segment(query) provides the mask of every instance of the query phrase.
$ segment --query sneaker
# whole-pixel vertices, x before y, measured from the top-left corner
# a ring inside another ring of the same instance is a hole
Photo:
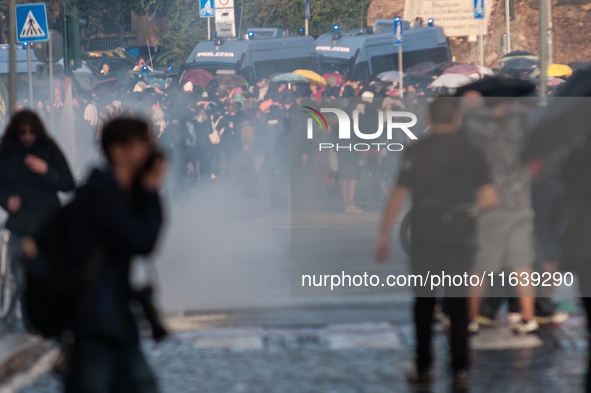
[[[569,319],[569,314],[566,312],[557,312],[552,315],[548,316],[540,316],[536,317],[536,319],[537,323],[541,325],[544,324],[560,324],[564,322]]]
[[[432,373],[430,369],[420,372],[417,371],[416,367],[414,367],[408,371],[406,376],[408,384],[419,385],[430,385],[433,381],[433,377]]]
[[[345,208],[345,212],[348,213],[361,213],[364,211],[360,209],[357,206],[353,205],[347,205]]]
[[[484,316],[480,316],[480,315],[474,320],[477,321],[479,325],[484,326],[491,326],[495,324],[495,322],[494,320]]]
[[[475,319],[475,320],[470,321],[468,325],[468,333],[470,334],[474,334],[478,333],[480,328],[478,320]]]
[[[508,315],[508,319],[509,325],[514,325],[519,323],[522,319],[522,314],[520,313],[509,313]]]
[[[469,380],[469,375],[468,371],[464,370],[460,370],[455,373],[453,377],[452,385],[452,389],[455,390],[464,390],[468,389],[470,385]]]
[[[539,329],[539,326],[535,318],[532,319],[528,321],[526,321],[522,320],[517,323],[510,326],[510,329],[514,331],[516,334],[520,335],[524,335],[535,332]]]

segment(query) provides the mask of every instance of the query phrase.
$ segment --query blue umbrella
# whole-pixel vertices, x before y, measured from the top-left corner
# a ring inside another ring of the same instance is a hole
[[[304,76],[292,73],[284,73],[279,75],[278,75],[273,78],[272,81],[276,82],[295,83],[305,83],[309,81],[304,77]]]

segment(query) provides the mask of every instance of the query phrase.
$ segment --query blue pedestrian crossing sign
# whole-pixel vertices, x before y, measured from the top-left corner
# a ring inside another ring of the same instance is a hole
[[[484,0],[474,0],[474,19],[484,19]]]
[[[46,6],[44,3],[38,3],[34,4],[22,4],[16,6],[17,42],[31,42],[48,41],[49,39]]]
[[[203,18],[210,18],[215,17],[215,5],[211,2],[214,0],[200,0],[200,17]]]
[[[394,32],[394,44],[397,46],[403,45],[403,20],[398,17],[394,19],[393,30],[394,28],[393,34]]]

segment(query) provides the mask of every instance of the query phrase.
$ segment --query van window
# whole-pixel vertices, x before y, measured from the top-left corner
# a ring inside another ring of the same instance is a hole
[[[257,61],[254,62],[254,68],[257,79],[267,78],[274,73],[286,73],[291,72],[297,69],[309,69],[317,72],[319,69],[317,57],[312,56],[300,58],[273,59],[275,60]]]
[[[450,60],[448,47],[439,47],[430,49],[408,52],[403,52],[403,69],[405,70],[412,66],[423,62],[430,61],[438,64]],[[372,74],[380,74],[378,73],[394,70],[398,70],[398,53],[391,53],[383,55],[371,57],[370,62],[371,61]]]
[[[427,49],[425,50],[415,51],[403,53],[403,67],[405,70],[410,67],[419,63],[429,61],[433,62],[437,64],[450,60],[448,47],[439,47],[437,48]]]
[[[354,75],[359,77],[365,80],[369,80],[370,76],[369,65],[367,61],[359,63],[355,66]]]

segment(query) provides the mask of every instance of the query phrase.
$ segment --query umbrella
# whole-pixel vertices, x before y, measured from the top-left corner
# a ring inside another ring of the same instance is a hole
[[[430,87],[434,88],[441,87],[454,88],[458,88],[472,83],[472,80],[468,76],[461,74],[443,74],[430,84]]]
[[[589,111],[589,97],[591,97],[591,69],[587,68],[576,73],[569,81],[558,88],[554,97],[550,99],[548,105],[538,111],[537,115],[530,123],[531,130],[523,157],[528,160],[545,155],[562,146],[571,144],[580,136],[588,133],[591,122],[591,111]]]
[[[414,65],[408,68],[406,73],[409,75],[423,75],[434,72],[438,69],[438,65],[433,62],[429,61],[425,62],[422,62]]]
[[[245,78],[239,75],[231,74],[224,75],[218,75],[212,79],[218,81],[219,85],[223,87],[237,87],[246,86],[248,83]]]
[[[518,58],[532,60],[536,62],[538,62],[539,61],[539,57],[534,54],[530,52],[524,51],[515,51],[509,53],[502,57],[499,61],[499,63],[503,63],[509,60]]]
[[[292,72],[295,74],[297,74],[305,77],[308,81],[318,83],[318,84],[326,86],[327,84],[325,78],[313,71],[309,70],[302,69],[298,69]]]
[[[97,92],[102,92],[110,90],[112,90],[113,87],[117,85],[117,79],[113,78],[110,78],[99,82],[95,85],[93,86],[92,91]]]
[[[514,78],[509,78],[495,77],[493,78],[488,78],[460,87],[454,95],[458,97],[462,96],[465,92],[473,90],[480,92],[485,97],[517,97],[528,96],[535,90],[536,86],[530,82]]]
[[[197,85],[201,86],[206,87],[209,81],[213,78],[212,74],[207,71],[200,69],[190,69],[183,75],[182,80],[186,82],[190,81],[193,85]]]
[[[571,68],[574,71],[588,67],[591,63],[583,62],[572,62],[568,64]]]
[[[336,85],[339,86],[341,85],[342,80],[344,77],[344,75],[335,73],[325,73],[327,74],[323,74],[323,76],[328,83],[328,77],[334,77],[336,80]]]
[[[380,80],[388,82],[398,82],[400,78],[400,72],[398,71],[386,71],[388,72],[383,72],[379,74],[377,76]],[[402,78],[406,77],[406,74],[402,73]]]
[[[307,82],[307,80],[304,76],[292,73],[284,73],[276,76],[271,79],[275,82],[297,83],[303,83]]]
[[[480,71],[479,67],[475,65],[469,64],[458,64],[450,67],[446,69],[443,73],[446,74],[450,73],[453,74],[461,74],[465,75],[478,74]]]
[[[520,76],[524,71],[528,71],[533,72],[538,66],[537,61],[529,59],[523,58],[513,58],[515,59],[510,59],[504,62],[502,69],[506,71],[510,76]]]
[[[439,64],[437,66],[436,72],[440,74],[441,74],[447,69],[455,65],[461,64],[460,63],[452,61],[447,61]]]
[[[573,70],[570,66],[561,64],[552,64],[548,66],[547,71],[547,76],[552,77],[567,77],[573,74]]]

